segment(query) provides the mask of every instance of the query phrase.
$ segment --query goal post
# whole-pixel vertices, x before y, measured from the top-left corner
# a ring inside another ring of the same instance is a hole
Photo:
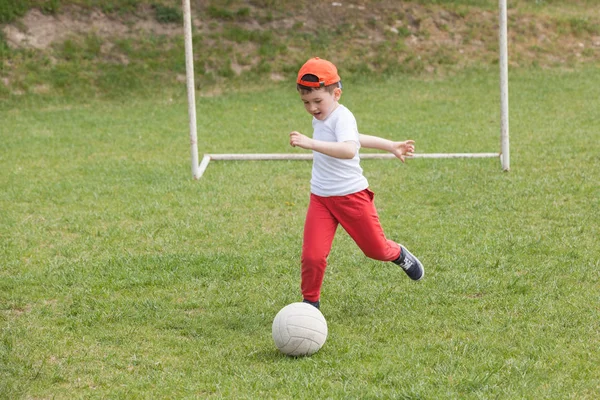
[[[184,27],[187,96],[188,100],[189,132],[192,175],[194,179],[201,179],[211,160],[261,161],[266,160],[312,160],[313,155],[308,153],[304,154],[279,153],[263,154],[205,154],[199,164],[194,74],[194,62],[192,42],[192,24],[190,0],[182,0]],[[499,54],[500,76],[500,123],[501,147],[500,152],[480,153],[417,153],[409,158],[500,158],[502,169],[507,172],[510,168],[509,157],[509,131],[508,108],[508,74],[507,23],[507,0],[499,0]],[[367,153],[361,155],[361,159],[382,159],[395,158],[394,154],[384,153]]]
[[[184,17],[184,30],[185,52],[186,74],[186,78],[188,105],[189,127],[189,133],[191,152],[192,175],[195,180],[200,178],[198,161],[199,157],[198,152],[197,133],[196,102],[195,97],[194,68],[194,61],[192,43],[192,24],[190,0],[182,0],[182,5]]]
[[[509,138],[509,120],[508,97],[508,54],[507,13],[507,0],[499,0],[499,55],[500,77],[500,105],[501,119],[500,123],[501,137],[501,163],[503,171],[508,171],[510,167]]]

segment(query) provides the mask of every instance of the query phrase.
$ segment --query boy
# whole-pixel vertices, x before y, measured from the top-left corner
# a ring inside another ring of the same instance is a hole
[[[420,261],[403,246],[387,239],[384,234],[373,201],[374,194],[369,188],[360,166],[359,147],[388,150],[402,161],[414,153],[414,141],[395,142],[377,137],[359,134],[354,116],[347,108],[339,103],[342,91],[340,78],[336,67],[329,61],[313,57],[300,68],[297,78],[297,89],[307,112],[313,116],[313,135],[312,139],[296,131],[290,132],[290,146],[312,150],[314,155],[312,171],[310,200],[305,222],[301,263],[301,289],[304,301],[320,309],[320,293],[328,257],[337,227],[340,223],[368,258],[384,261],[390,261],[400,266],[412,280],[420,280],[424,275],[424,269]]]

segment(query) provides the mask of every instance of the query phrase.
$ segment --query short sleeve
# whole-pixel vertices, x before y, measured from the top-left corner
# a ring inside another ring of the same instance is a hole
[[[338,142],[354,141],[359,145],[359,137],[356,119],[353,115],[348,109],[344,108],[342,112],[338,114],[338,117],[335,123],[335,129],[334,129],[337,143]]]

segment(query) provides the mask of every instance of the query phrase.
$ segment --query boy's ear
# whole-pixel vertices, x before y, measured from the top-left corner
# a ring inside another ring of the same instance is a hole
[[[338,87],[339,88],[335,88],[333,93],[334,95],[335,100],[337,101],[341,98],[342,90],[342,89]]]

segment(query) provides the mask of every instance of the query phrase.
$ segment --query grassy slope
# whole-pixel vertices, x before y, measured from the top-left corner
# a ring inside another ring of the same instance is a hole
[[[231,86],[237,90],[255,81],[267,86],[274,79],[292,79],[298,67],[309,56],[316,55],[333,60],[343,68],[344,80],[361,79],[369,75],[382,76],[401,74],[434,76],[451,73],[474,66],[495,67],[497,60],[496,3],[482,0],[397,2],[393,1],[366,2],[363,10],[349,3],[340,7],[333,7],[330,2],[310,2],[232,1],[193,4],[199,26],[195,29],[194,44],[196,81],[200,90],[209,94]],[[11,49],[0,36],[0,79],[0,99],[27,93],[80,96],[120,96],[150,88],[179,87],[186,76],[182,36],[151,34],[113,37],[93,31],[74,35],[44,50]],[[571,68],[583,64],[597,64],[600,59],[600,15],[592,2],[540,1],[509,1],[510,62],[512,68],[533,66]],[[109,20],[133,26],[137,21],[152,19],[175,25],[180,24],[180,10],[167,3],[116,0],[102,3]],[[91,1],[54,1],[56,12],[75,20],[84,18],[96,3]]]

